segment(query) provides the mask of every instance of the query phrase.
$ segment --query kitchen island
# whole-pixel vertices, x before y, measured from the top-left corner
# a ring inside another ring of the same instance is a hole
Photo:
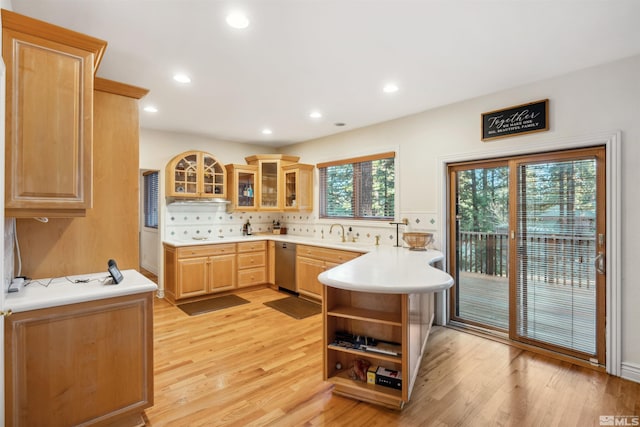
[[[363,256],[319,274],[319,280],[324,284],[323,295],[323,343],[324,379],[334,384],[334,393],[400,410],[409,401],[434,317],[434,293],[448,289],[453,285],[453,277],[431,265],[442,260],[443,254],[437,251],[411,251],[405,248],[376,247]],[[361,369],[370,364],[367,381],[354,379],[354,366]],[[356,342],[354,346],[337,338],[346,336],[355,337]],[[375,373],[377,367],[395,376],[390,379]],[[375,338],[375,345],[360,346],[369,342]]]
[[[7,294],[5,305],[12,313],[5,321],[5,426],[49,425],[111,425],[123,426],[144,425],[141,412],[153,404],[153,296],[158,286],[134,270],[124,270],[122,283],[112,284],[107,272],[32,281],[18,292]]]

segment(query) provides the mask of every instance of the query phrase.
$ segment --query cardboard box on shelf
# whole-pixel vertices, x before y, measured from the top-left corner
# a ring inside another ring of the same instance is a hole
[[[400,370],[390,370],[380,366],[381,367],[377,367],[375,379],[376,384],[389,387],[396,389],[402,389],[402,378]]]

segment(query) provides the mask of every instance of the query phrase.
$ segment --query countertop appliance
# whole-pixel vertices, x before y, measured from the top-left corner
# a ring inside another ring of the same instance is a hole
[[[285,242],[275,242],[275,283],[279,288],[292,293],[296,293],[296,273],[295,269],[296,261],[296,244]]]

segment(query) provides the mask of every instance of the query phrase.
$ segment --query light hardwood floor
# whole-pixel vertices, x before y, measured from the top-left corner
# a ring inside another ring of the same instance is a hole
[[[270,289],[260,289],[239,294],[251,303],[191,318],[165,301],[156,299],[154,308],[155,358],[155,405],[146,411],[147,424],[154,427],[167,426],[446,426],[600,426],[600,415],[640,415],[640,384],[524,351],[484,338],[442,327],[434,327],[411,400],[401,412],[332,395],[330,386],[322,381],[321,314],[297,321],[266,306],[264,302],[287,296]]]

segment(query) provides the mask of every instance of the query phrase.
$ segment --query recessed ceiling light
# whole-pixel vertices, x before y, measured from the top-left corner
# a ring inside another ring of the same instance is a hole
[[[158,112],[158,109],[154,106],[149,105],[144,107],[144,111],[152,113],[154,113]]]
[[[248,27],[250,22],[246,15],[240,11],[235,11],[228,14],[226,18],[227,24],[233,28],[240,29],[244,29]]]
[[[393,93],[398,91],[399,90],[398,86],[394,83],[388,83],[383,87],[383,91],[386,93]]]
[[[267,128],[266,128],[262,130],[262,134],[269,135],[273,133],[271,129]]]
[[[310,119],[311,118],[315,118],[313,119],[321,118],[322,116],[322,114],[318,111],[314,111],[309,114]]]
[[[173,76],[174,80],[180,83],[189,83],[191,82],[191,78],[185,74],[179,73],[180,74],[176,74]]]

